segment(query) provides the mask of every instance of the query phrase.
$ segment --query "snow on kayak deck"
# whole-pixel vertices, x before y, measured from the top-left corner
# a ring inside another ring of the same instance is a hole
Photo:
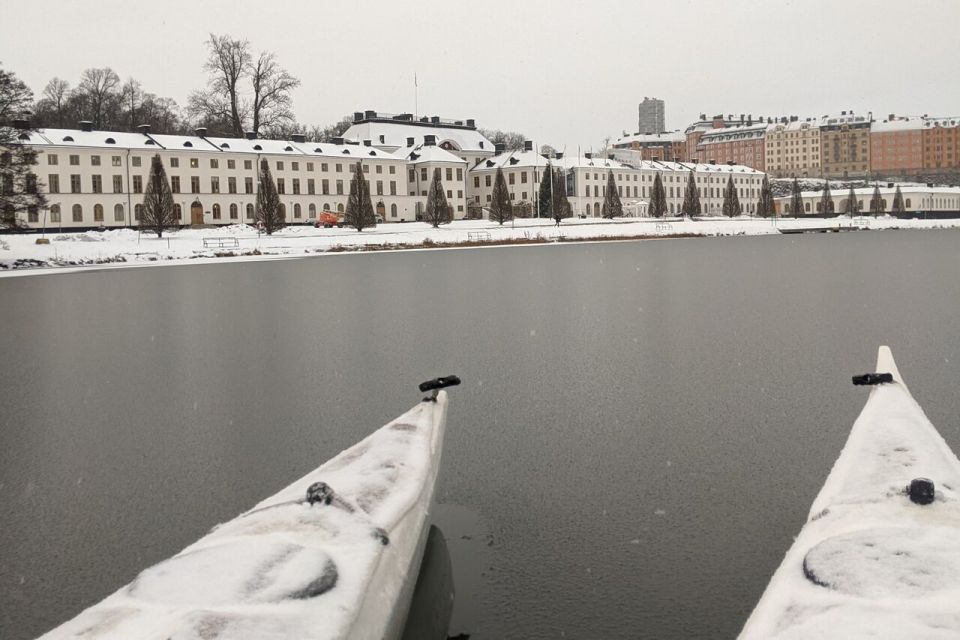
[[[855,638],[960,638],[960,462],[915,402],[899,374],[888,347],[880,347],[877,372],[892,372],[895,382],[874,387],[842,451],[810,511],[810,516],[742,631],[740,639]],[[933,480],[936,490],[934,503],[924,506],[911,502],[905,490],[912,480],[921,476]]]
[[[408,577],[403,569],[384,574],[383,565],[395,566],[397,559],[385,557],[403,548],[412,556],[422,523],[412,523],[410,517],[425,518],[425,510],[417,507],[431,498],[442,446],[447,394],[441,392],[436,402],[422,402],[403,415],[239,517],[221,525],[177,555],[142,572],[133,582],[41,638],[45,639],[150,640],[269,639],[316,639],[353,638],[358,625],[382,638],[391,610],[377,611],[383,621],[357,620],[358,614],[373,599],[378,603],[395,601]],[[335,491],[331,504],[310,504],[305,500],[307,488],[321,480]],[[415,572],[420,559],[407,560],[404,568]]]

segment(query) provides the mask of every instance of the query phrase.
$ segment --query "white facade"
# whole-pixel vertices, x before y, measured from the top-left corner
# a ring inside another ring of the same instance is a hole
[[[920,215],[927,212],[933,213],[944,212],[960,212],[960,187],[931,187],[911,185],[903,185],[901,189],[905,211]],[[801,193],[804,207],[803,214],[817,214],[822,212],[823,191],[807,191]],[[858,212],[864,214],[870,213],[871,200],[874,193],[874,187],[854,188],[854,196],[857,201]],[[850,189],[832,189],[833,212],[839,216],[845,212]],[[896,188],[886,186],[879,189],[883,203],[882,210],[886,214],[892,211]],[[783,215],[791,203],[791,196],[775,198],[777,212]]]

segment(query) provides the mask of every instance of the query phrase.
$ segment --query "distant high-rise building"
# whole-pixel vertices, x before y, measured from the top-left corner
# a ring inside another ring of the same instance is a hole
[[[665,122],[665,110],[664,101],[659,99],[644,97],[643,101],[639,104],[638,133],[660,133],[666,131]]]

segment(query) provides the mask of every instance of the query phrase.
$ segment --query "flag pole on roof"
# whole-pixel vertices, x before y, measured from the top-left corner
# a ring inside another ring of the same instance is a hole
[[[416,71],[414,74],[415,98],[414,120],[418,119],[418,85]]]

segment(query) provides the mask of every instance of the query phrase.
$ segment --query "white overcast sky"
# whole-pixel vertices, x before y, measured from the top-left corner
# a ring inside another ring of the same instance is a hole
[[[189,92],[204,85],[205,40],[210,32],[249,39],[255,49],[275,51],[282,65],[303,81],[293,100],[299,122],[324,125],[359,110],[414,111],[414,72],[419,80],[419,115],[477,119],[478,126],[522,131],[537,142],[564,148],[598,146],[605,137],[637,130],[637,103],[646,95],[666,100],[667,129],[682,128],[702,113],[812,116],[852,109],[859,112],[944,115],[960,115],[960,0],[825,0],[621,1],[431,0],[404,1],[170,0],[4,1],[0,62],[38,92],[55,75],[75,85],[83,68],[107,66],[141,81],[145,89],[185,105]]]

